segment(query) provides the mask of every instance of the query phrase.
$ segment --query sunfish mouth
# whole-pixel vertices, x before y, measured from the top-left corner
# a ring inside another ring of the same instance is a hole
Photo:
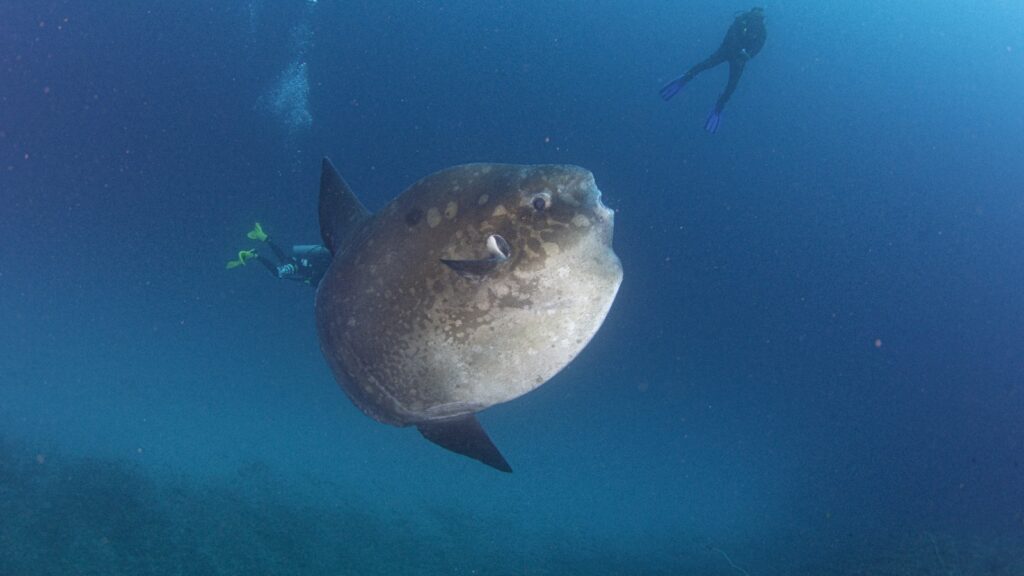
[[[601,190],[592,184],[588,193],[592,202],[592,209],[591,207],[592,219],[596,230],[600,230],[600,236],[602,243],[610,248],[612,243],[614,224],[615,211],[605,205],[602,201],[602,194]]]
[[[615,211],[602,203],[600,192],[598,190],[594,211],[598,220],[602,222],[606,222],[610,225],[614,223]]]

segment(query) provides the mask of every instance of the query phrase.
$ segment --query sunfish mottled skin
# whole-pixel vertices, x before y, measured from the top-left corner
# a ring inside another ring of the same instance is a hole
[[[325,158],[321,182],[320,221],[323,240],[335,256],[316,293],[316,317],[322,351],[341,387],[362,411],[381,422],[399,426],[417,426],[426,439],[504,471],[512,470],[476,420],[474,413],[518,397],[542,385],[574,359],[596,333],[610,309],[622,279],[622,266],[612,248],[614,212],[603,205],[592,174],[576,166],[542,165],[471,164],[449,168],[420,180],[376,214],[370,216]]]

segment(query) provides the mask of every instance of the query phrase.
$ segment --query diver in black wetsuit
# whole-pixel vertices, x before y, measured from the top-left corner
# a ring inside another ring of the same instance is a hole
[[[331,252],[321,245],[296,245],[292,247],[292,254],[288,255],[267,236],[258,221],[247,235],[249,239],[262,242],[268,246],[276,257],[277,261],[272,260],[255,249],[239,251],[237,260],[228,261],[227,269],[243,266],[250,260],[256,259],[276,278],[301,282],[316,288],[320,280],[326,272],[332,258]]]
[[[764,23],[764,10],[758,6],[748,11],[738,14],[726,34],[718,50],[708,58],[694,66],[683,75],[669,83],[660,90],[661,97],[667,101],[677,93],[691,80],[700,73],[727,61],[730,69],[728,83],[705,123],[705,129],[710,133],[716,133],[721,120],[721,113],[736,87],[747,61],[757,55],[763,47],[766,39],[766,31]]]

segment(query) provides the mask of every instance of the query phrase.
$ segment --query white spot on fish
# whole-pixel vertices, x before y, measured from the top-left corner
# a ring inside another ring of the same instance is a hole
[[[430,228],[435,228],[441,221],[441,214],[437,208],[432,207],[428,210],[427,215],[427,221]]]
[[[444,214],[445,218],[450,220],[454,218],[457,214],[458,210],[458,205],[455,201],[450,201],[446,206]]]
[[[580,228],[587,227],[591,226],[591,221],[585,216],[581,214],[578,214],[573,217],[572,222],[575,226]]]

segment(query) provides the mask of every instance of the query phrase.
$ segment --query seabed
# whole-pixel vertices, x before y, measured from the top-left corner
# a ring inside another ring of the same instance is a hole
[[[742,550],[728,550],[709,545],[673,544],[671,536],[645,550],[633,544],[616,548],[606,543],[586,543],[586,533],[558,542],[528,542],[537,532],[530,527],[482,526],[471,516],[444,510],[421,511],[407,518],[386,518],[361,504],[325,503],[293,496],[265,465],[254,463],[241,467],[229,483],[205,487],[189,479],[154,480],[133,463],[35,453],[0,440],[0,575],[233,575],[248,574],[357,575],[388,574],[674,575],[943,576],[1024,576],[1024,539],[988,538],[957,539],[941,534],[909,530],[897,537],[840,541],[804,566],[744,564]]]

